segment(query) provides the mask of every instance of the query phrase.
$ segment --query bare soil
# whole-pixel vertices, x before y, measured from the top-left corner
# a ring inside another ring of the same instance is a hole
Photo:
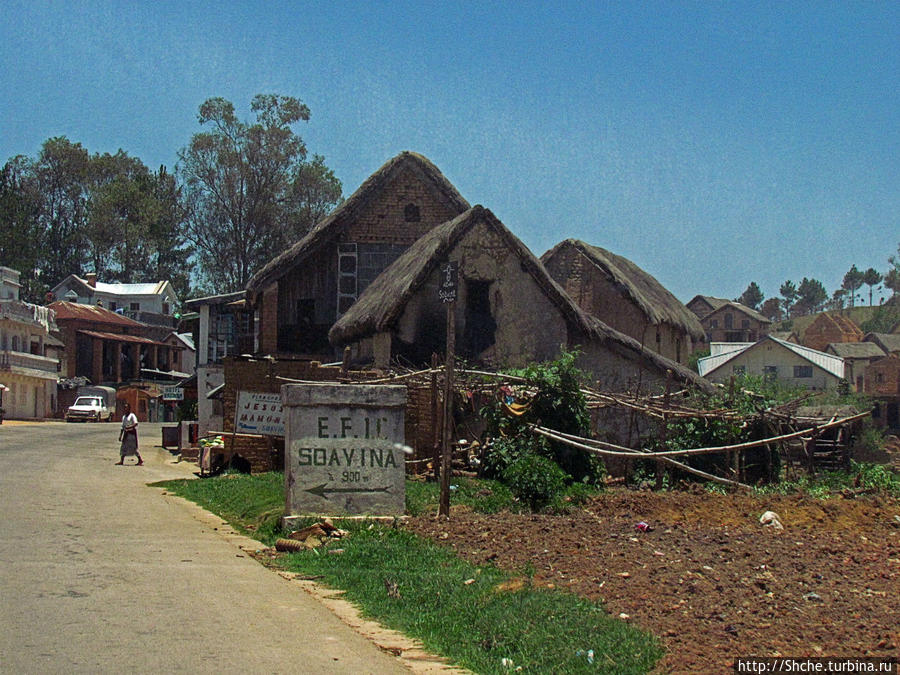
[[[605,493],[567,515],[477,514],[463,507],[453,507],[448,523],[430,516],[411,519],[408,527],[441,543],[476,564],[492,563],[522,576],[526,582],[564,589],[604,603],[609,612],[656,635],[667,650],[656,671],[662,673],[731,673],[736,656],[880,656],[900,656],[900,521],[900,499],[868,495],[817,500],[807,496],[767,497],[710,494],[700,490],[657,493],[620,488]],[[776,512],[785,528],[781,531],[760,524],[760,515],[769,510]],[[649,532],[634,527],[644,521]]]

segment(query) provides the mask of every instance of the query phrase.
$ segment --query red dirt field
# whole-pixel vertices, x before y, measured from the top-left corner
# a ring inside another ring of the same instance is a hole
[[[703,490],[663,492],[617,489],[605,493],[567,515],[476,514],[462,507],[453,507],[450,522],[439,522],[433,516],[413,518],[408,527],[443,544],[476,564],[493,563],[512,572],[534,571],[533,583],[565,589],[605,603],[609,612],[658,636],[666,651],[656,673],[730,673],[738,656],[900,657],[900,520],[900,499],[875,496],[818,500],[805,496],[771,497],[708,494]],[[759,524],[762,512],[776,511],[785,529],[779,532]],[[643,521],[652,528],[639,532],[634,525]]]

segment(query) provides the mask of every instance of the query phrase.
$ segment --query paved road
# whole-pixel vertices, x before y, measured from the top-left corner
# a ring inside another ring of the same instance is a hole
[[[401,663],[353,631],[301,589],[246,556],[217,531],[197,520],[183,503],[147,486],[148,482],[191,475],[196,466],[175,462],[169,452],[157,446],[161,439],[160,425],[141,425],[141,444],[146,466],[117,466],[117,424],[0,424],[0,672],[5,673],[166,673],[409,673]]]

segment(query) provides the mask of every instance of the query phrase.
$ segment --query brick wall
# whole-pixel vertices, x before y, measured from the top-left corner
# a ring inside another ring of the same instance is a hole
[[[874,362],[865,369],[864,380],[864,389],[866,394],[878,396],[900,396],[900,356],[893,354]]]
[[[827,314],[821,314],[806,330],[803,337],[804,346],[821,351],[825,350],[830,343],[847,343],[860,342],[863,338],[862,332],[851,322],[843,317],[833,317]]]
[[[433,227],[460,214],[455,210],[451,210],[415,172],[407,169],[401,172],[383,188],[382,192],[373,198],[362,213],[358,214],[346,228],[342,237],[344,242],[397,244],[407,247]],[[416,220],[412,208],[407,212],[407,207],[413,207],[418,216]]]
[[[249,461],[252,472],[259,472],[284,469],[284,438],[278,437],[230,436],[233,432],[238,391],[252,391],[269,393],[279,393],[286,378],[297,380],[362,382],[383,376],[380,371],[344,371],[338,366],[323,366],[316,361],[296,360],[284,360],[272,361],[226,358],[224,364],[226,386],[223,394],[225,458],[226,463],[236,454]],[[405,417],[406,443],[416,450],[414,458],[425,458],[431,456],[434,439],[434,417],[432,413],[432,390],[430,385],[416,385],[408,387],[408,400]]]

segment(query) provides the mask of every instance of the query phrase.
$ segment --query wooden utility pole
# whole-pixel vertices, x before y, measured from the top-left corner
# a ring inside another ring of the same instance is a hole
[[[667,413],[669,408],[671,387],[672,371],[667,368],[666,375],[666,384],[664,400],[664,407],[661,437],[661,445],[663,450],[668,450],[668,421],[669,417]],[[661,460],[656,460],[655,483],[655,489],[660,490],[663,488],[664,476],[666,472],[665,466],[665,462]]]
[[[447,262],[441,269],[441,277],[439,285],[439,299],[447,305],[446,336],[446,353],[444,387],[442,448],[442,456],[440,476],[441,481],[439,509],[439,517],[449,518],[450,502],[450,483],[452,448],[452,414],[453,388],[455,353],[455,308],[458,284],[458,262]]]

